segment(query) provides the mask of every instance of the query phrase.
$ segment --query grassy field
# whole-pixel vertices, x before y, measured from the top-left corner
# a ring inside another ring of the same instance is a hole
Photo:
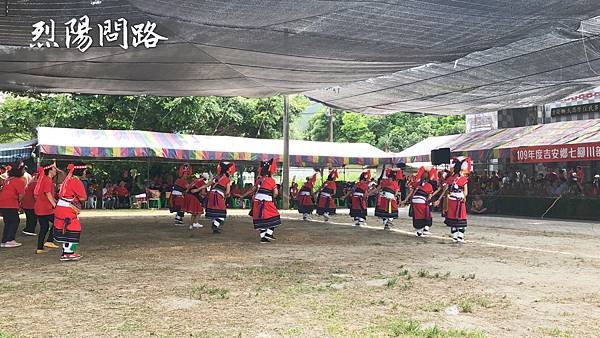
[[[452,244],[437,216],[433,238],[414,238],[408,217],[396,222],[396,231],[383,231],[374,218],[369,218],[369,228],[353,228],[347,216],[337,215],[330,224],[285,219],[274,243],[259,244],[248,217],[239,216],[228,219],[221,235],[213,235],[208,227],[194,231],[171,225],[171,217],[164,212],[137,212],[88,213],[83,219],[82,261],[59,263],[57,251],[34,256],[34,239],[20,237],[24,247],[2,250],[0,285],[0,337],[322,337],[592,337],[600,335],[600,235],[592,224],[481,217],[473,219],[465,245]],[[298,218],[297,213],[285,216]]]

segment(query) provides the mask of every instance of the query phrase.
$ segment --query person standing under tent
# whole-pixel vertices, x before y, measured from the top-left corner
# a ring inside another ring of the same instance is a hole
[[[298,212],[303,215],[303,220],[306,221],[310,219],[309,216],[313,212],[314,208],[313,192],[314,186],[316,182],[317,177],[317,173],[314,173],[312,177],[307,177],[305,182],[298,193],[297,201],[298,207]]]
[[[184,195],[188,185],[188,177],[192,174],[192,170],[191,166],[187,163],[180,165],[178,172],[178,179],[174,182],[169,202],[170,202],[170,212],[176,214],[175,217],[174,225],[178,226],[183,225],[184,213],[183,209],[185,200],[185,196]]]
[[[370,169],[362,172],[358,181],[349,193],[351,200],[350,215],[354,220],[354,226],[366,226],[367,208],[367,202],[369,187],[369,182],[371,179],[371,174]]]
[[[53,179],[57,173],[57,168],[54,163],[50,165],[43,166],[38,169],[38,179],[34,191],[35,202],[34,206],[34,210],[40,225],[40,231],[38,235],[36,254],[46,253],[45,248],[52,249],[59,248],[56,244],[53,243],[54,239],[53,229],[50,227],[50,223],[54,223],[54,212],[57,205],[57,202],[55,198],[55,188],[53,183]]]
[[[62,249],[61,261],[78,261],[82,256],[76,252],[79,247],[81,232],[81,224],[78,216],[82,207],[82,202],[87,201],[87,196],[85,188],[80,179],[87,172],[87,166],[84,164],[69,164],[68,167],[69,172],[62,184],[58,195],[59,199],[56,206],[54,221],[54,238],[61,243]]]
[[[471,162],[470,158],[459,159],[458,157],[453,160],[453,170],[450,182],[446,188],[449,191],[447,203],[447,210],[445,224],[450,227],[452,238],[454,242],[463,243],[467,225],[467,209],[466,200],[468,193],[468,178],[466,177],[471,171]],[[439,205],[439,200],[435,204]]]
[[[335,181],[338,177],[338,173],[337,169],[332,169],[330,172],[326,181],[320,189],[318,190],[319,196],[317,208],[317,213],[319,216],[323,216],[325,221],[329,221],[331,215],[334,215],[336,212],[336,206],[334,198],[337,190],[336,182]]]
[[[234,162],[220,162],[217,168],[218,178],[216,178],[207,196],[205,216],[208,219],[212,219],[212,229],[215,234],[221,233],[221,228],[227,216],[227,209],[225,201],[230,193],[232,180],[231,182],[230,176],[236,172],[236,168]]]
[[[22,234],[28,236],[36,236],[35,232],[38,220],[35,214],[34,207],[35,202],[34,195],[34,191],[36,186],[39,179],[37,172],[26,186],[25,193],[22,202],[22,208],[25,214],[26,218],[26,227],[22,230]]]
[[[275,228],[281,225],[281,219],[274,200],[279,194],[276,181],[271,177],[276,171],[276,164],[272,158],[271,160],[261,162],[259,169],[259,177],[255,185],[255,189],[253,197],[251,215],[253,219],[254,228],[259,231],[260,243],[268,243],[276,239],[274,233]]]
[[[383,220],[384,230],[389,230],[393,225],[392,221],[398,218],[398,204],[397,197],[399,194],[399,185],[397,179],[402,179],[403,175],[400,169],[395,170],[391,168],[384,168],[380,176],[378,185],[379,197],[375,212],[375,216],[380,218]],[[383,177],[385,173],[385,179]]]
[[[6,176],[0,188],[0,214],[3,216],[4,226],[0,247],[7,248],[21,247],[21,243],[16,242],[15,238],[20,222],[19,211],[25,193],[26,183],[23,177],[25,170],[25,165],[22,161],[12,166],[8,167]]]
[[[207,183],[210,177],[208,173],[203,173],[199,178],[195,179],[192,183],[188,185],[185,196],[184,211],[191,214],[191,218],[190,229],[202,228],[204,226],[199,223],[199,216],[203,214],[204,212],[203,204],[207,194]]]

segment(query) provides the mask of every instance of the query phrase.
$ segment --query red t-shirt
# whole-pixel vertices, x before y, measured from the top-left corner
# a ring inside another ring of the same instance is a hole
[[[0,208],[13,209],[18,209],[20,208],[18,196],[26,194],[25,193],[26,184],[23,178],[13,177],[15,178],[10,178],[5,181],[1,190],[0,191]]]
[[[48,198],[46,193],[51,193],[49,194],[55,195],[54,185],[51,178],[47,176],[43,176],[41,179],[40,187],[38,191],[38,195],[36,196],[35,205],[34,209],[37,216],[44,216],[54,214],[54,209],[52,206],[52,204]]]
[[[22,201],[22,208],[25,209],[34,209],[35,200],[34,197],[34,191],[37,184],[37,178],[36,180],[32,180],[29,184],[28,183],[25,189],[25,194]]]
[[[117,186],[115,189],[115,192],[117,196],[121,197],[125,197],[129,195],[129,193],[126,187]]]

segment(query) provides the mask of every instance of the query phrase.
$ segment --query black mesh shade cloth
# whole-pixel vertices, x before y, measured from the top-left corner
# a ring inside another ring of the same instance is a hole
[[[375,114],[408,111],[442,114],[456,114],[543,103],[598,85],[600,69],[599,24],[600,8],[596,0],[481,0],[335,1],[313,0],[86,0],[4,0],[0,6],[0,89],[22,91],[171,96],[208,95],[260,97],[280,94],[303,93],[330,106]],[[165,37],[153,48],[131,46],[133,32],[129,30],[129,47],[125,49],[115,42],[100,46],[98,23],[124,18],[130,27],[140,23],[156,23],[155,32]],[[89,16],[91,46],[83,52],[66,46],[66,21]],[[35,23],[55,21],[55,47],[31,48]]]

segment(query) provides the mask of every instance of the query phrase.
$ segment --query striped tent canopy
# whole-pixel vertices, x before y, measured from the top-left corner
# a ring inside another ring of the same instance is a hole
[[[510,158],[510,149],[527,146],[572,145],[600,142],[600,120],[573,121],[493,130],[476,132],[451,136],[431,137],[404,150],[396,155],[396,160],[407,162],[430,162],[430,150],[442,147],[449,147],[454,155],[462,155],[471,157],[475,161],[483,162],[489,159]]]
[[[39,127],[38,132],[38,145],[41,156],[48,155],[66,157],[101,158],[105,159],[148,158],[189,161],[258,161],[273,158],[279,162],[283,160],[283,140],[243,138],[239,137],[173,134],[143,131],[125,130],[95,130]],[[350,165],[374,165],[391,162],[393,154],[384,152],[366,143],[336,143],[290,140],[290,165],[298,166],[331,165],[335,166]]]
[[[30,141],[14,142],[15,143],[0,144],[0,163],[12,163],[20,159],[23,160],[31,159],[34,148],[37,143],[37,140],[28,140]]]

